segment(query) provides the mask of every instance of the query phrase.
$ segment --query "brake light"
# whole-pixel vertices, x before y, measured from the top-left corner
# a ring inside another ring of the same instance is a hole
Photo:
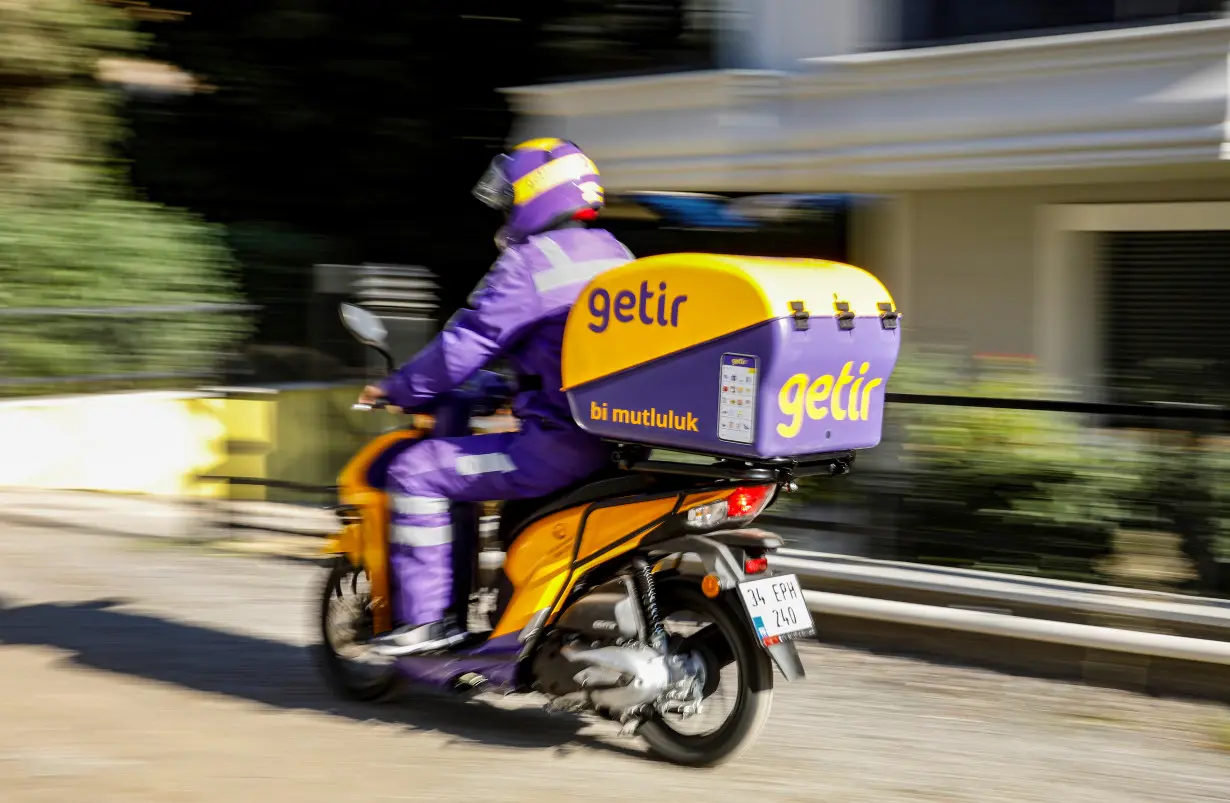
[[[772,497],[774,485],[760,485],[736,488],[724,499],[689,509],[686,513],[687,526],[691,529],[700,530],[713,529],[730,520],[742,521],[755,517],[765,508]]]
[[[728,498],[728,516],[732,518],[741,519],[759,514],[767,504],[773,486],[763,485],[736,489]]]
[[[744,573],[749,575],[762,573],[768,569],[768,561],[767,557],[759,557],[757,558],[746,558],[744,561]]]

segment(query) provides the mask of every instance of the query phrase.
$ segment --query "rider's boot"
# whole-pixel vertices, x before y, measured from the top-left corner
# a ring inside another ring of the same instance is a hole
[[[368,645],[372,652],[378,655],[393,657],[400,657],[447,649],[464,641],[470,636],[465,630],[457,626],[449,619],[417,625],[405,625],[371,639]]]

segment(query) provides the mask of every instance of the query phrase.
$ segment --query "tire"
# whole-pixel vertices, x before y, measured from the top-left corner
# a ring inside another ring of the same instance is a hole
[[[340,697],[355,701],[368,702],[391,698],[399,689],[400,679],[393,665],[367,667],[368,672],[360,674],[356,666],[338,653],[332,639],[332,601],[339,597],[339,590],[344,594],[350,593],[352,580],[363,570],[353,565],[346,557],[339,557],[330,566],[321,587],[319,610],[319,642],[313,649],[315,661],[329,688]],[[364,624],[357,624],[358,636],[363,637]]]
[[[714,767],[737,758],[750,747],[766,722],[770,712],[774,679],[771,657],[751,638],[749,627],[723,596],[716,599],[706,598],[696,585],[686,580],[674,580],[657,585],[657,598],[660,615],[665,619],[674,613],[686,610],[707,618],[721,630],[733,652],[740,674],[740,682],[735,706],[722,726],[712,734],[692,735],[679,733],[657,714],[638,730],[656,756],[673,763],[693,767]]]

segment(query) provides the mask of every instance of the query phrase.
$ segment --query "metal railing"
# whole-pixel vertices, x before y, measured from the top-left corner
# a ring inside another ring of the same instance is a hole
[[[1135,404],[889,393],[884,445],[862,457],[850,476],[830,485],[841,493],[829,494],[816,485],[810,490],[818,503],[804,512],[786,509],[761,518],[767,524],[796,529],[799,548],[828,551],[823,540],[840,535],[857,541],[866,557],[1100,582],[1134,583],[1218,594],[1230,593],[1230,497],[1221,489],[1230,488],[1230,445],[1223,436],[1230,409],[1208,404],[1139,403]],[[1135,564],[1161,561],[1188,579],[1142,576]],[[825,513],[826,509],[858,513],[850,522]],[[1150,553],[1170,551],[1164,561]],[[1013,443],[1013,427],[1024,427]]]

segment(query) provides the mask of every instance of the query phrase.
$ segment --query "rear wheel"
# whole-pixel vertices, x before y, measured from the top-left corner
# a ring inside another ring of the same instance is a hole
[[[654,753],[664,759],[682,765],[704,767],[716,766],[738,757],[752,744],[765,723],[770,712],[774,677],[770,656],[751,638],[748,627],[734,610],[721,600],[706,598],[694,584],[679,579],[658,584],[657,595],[659,613],[674,645],[690,631],[710,624],[719,630],[726,652],[735,659],[724,668],[719,668],[713,654],[707,651],[701,655],[707,673],[702,714],[687,718],[666,714],[656,714],[642,726],[639,732]],[[721,694],[728,685],[733,699],[729,710],[712,730],[706,731],[693,727],[694,721],[708,714],[727,695]]]
[[[391,696],[398,688],[399,678],[391,661],[373,655],[362,645],[374,635],[369,582],[365,570],[355,566],[346,557],[338,557],[330,567],[321,591],[320,624],[320,642],[315,648],[316,660],[327,683],[334,692],[346,698],[359,701],[372,701]]]

